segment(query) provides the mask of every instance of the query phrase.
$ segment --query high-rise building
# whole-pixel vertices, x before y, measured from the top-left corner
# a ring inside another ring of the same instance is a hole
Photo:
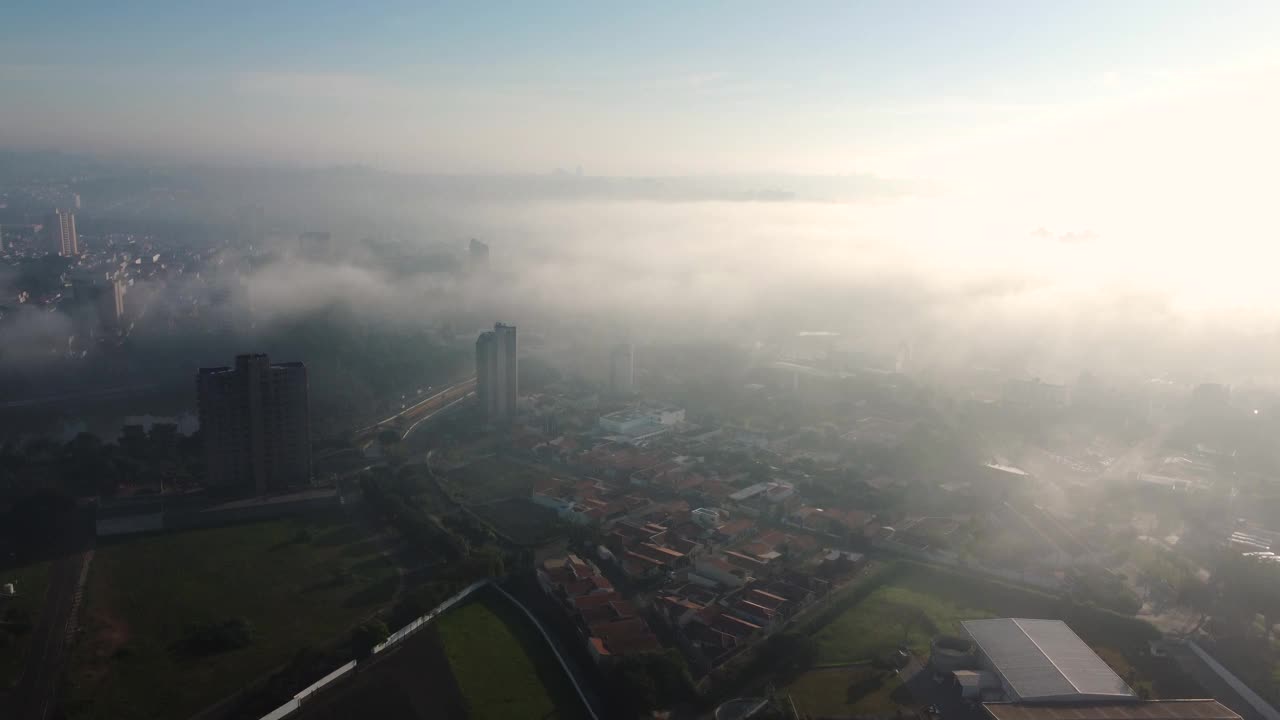
[[[73,193],[72,197],[74,209],[78,210],[81,209],[81,196],[77,193]]]
[[[507,423],[514,417],[518,392],[517,327],[499,323],[494,325],[494,330],[481,333],[476,343],[476,358],[477,396],[486,418],[493,423]]]
[[[301,362],[271,364],[266,354],[237,355],[234,367],[201,368],[197,376],[200,430],[204,447],[208,485],[262,494],[308,485],[311,479],[311,459],[307,372]]]
[[[73,276],[71,282],[72,292],[71,296],[83,319],[96,318],[96,323],[80,329],[86,334],[92,336],[117,333],[125,323],[126,316],[125,298],[129,287],[123,275],[117,272],[105,276],[88,273],[78,273]]]
[[[630,343],[624,343],[614,347],[610,354],[609,388],[612,394],[619,395],[629,394],[633,391],[634,377],[634,349]]]
[[[126,312],[125,303],[125,297],[128,287],[124,277],[120,273],[116,273],[111,279],[110,307],[106,308],[107,314],[116,329],[124,325]]]
[[[468,247],[468,267],[470,272],[475,273],[482,272],[488,269],[489,263],[489,246],[485,243],[472,238],[469,242]]]
[[[55,209],[46,219],[44,227],[50,242],[50,251],[65,257],[79,256],[78,238],[74,213],[68,210]]]

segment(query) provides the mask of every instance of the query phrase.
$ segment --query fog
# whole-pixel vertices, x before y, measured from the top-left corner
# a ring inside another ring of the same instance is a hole
[[[1275,292],[1257,281],[1261,268],[1240,263],[1224,238],[1222,254],[1208,257],[1198,248],[1082,230],[1028,226],[991,233],[947,221],[945,200],[929,195],[845,202],[671,202],[572,200],[477,204],[435,211],[412,229],[414,241],[462,249],[461,229],[492,244],[492,276],[480,281],[442,272],[396,277],[371,264],[327,264],[280,260],[252,274],[247,288],[256,313],[297,314],[319,303],[350,302],[372,317],[387,316],[401,321],[426,320],[463,308],[514,322],[542,322],[555,317],[591,318],[616,325],[622,334],[704,334],[748,342],[813,327],[830,328],[880,351],[912,342],[918,359],[937,364],[1004,363],[1031,373],[1065,377],[1085,369],[1132,374],[1194,373],[1203,379],[1269,379],[1277,358]]]
[[[624,338],[704,337],[750,345],[814,327],[832,330],[870,351],[889,353],[905,341],[922,367],[982,364],[1063,380],[1085,369],[1136,376],[1173,373],[1204,380],[1269,382],[1277,360],[1275,287],[1261,281],[1269,271],[1265,264],[1242,262],[1248,241],[1223,237],[1208,254],[1202,246],[1074,226],[1039,225],[1011,207],[1008,219],[983,215],[979,223],[963,191],[901,181],[771,177],[767,201],[741,181],[693,180],[656,181],[567,178],[428,178],[363,171],[236,171],[236,175],[197,170],[170,170],[158,183],[187,185],[197,190],[156,211],[172,223],[201,227],[201,241],[217,244],[235,240],[237,204],[253,195],[266,210],[262,238],[252,250],[232,244],[221,255],[222,268],[238,268],[172,284],[169,290],[185,296],[220,290],[232,300],[218,311],[265,329],[327,307],[344,306],[366,321],[424,327],[448,321],[460,328],[500,320],[532,326],[584,320]],[[68,335],[65,317],[23,309],[5,329],[5,362],[27,363],[38,357],[27,337]],[[297,231],[333,228],[335,249],[323,258],[303,257],[297,250]],[[464,241],[478,237],[492,246],[491,270],[483,277],[467,276]],[[123,220],[90,211],[82,215],[83,234]]]

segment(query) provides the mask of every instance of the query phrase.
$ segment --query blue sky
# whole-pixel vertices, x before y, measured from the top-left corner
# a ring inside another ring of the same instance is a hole
[[[21,3],[7,10],[0,32],[0,144],[156,154],[178,158],[318,164],[357,162],[417,171],[538,172],[573,164],[606,174],[777,172],[816,173],[919,171],[921,147],[936,157],[1013,125],[1034,135],[1042,117],[1118,103],[1217,73],[1271,63],[1280,3],[1062,2],[1012,2],[458,3],[454,4],[298,2],[242,3]]]

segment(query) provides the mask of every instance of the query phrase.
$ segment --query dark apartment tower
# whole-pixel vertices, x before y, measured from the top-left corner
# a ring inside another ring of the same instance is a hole
[[[486,271],[489,265],[489,245],[473,238],[469,240],[468,249],[468,268],[471,273],[478,273]]]
[[[477,396],[487,421],[496,424],[509,423],[515,415],[518,390],[517,327],[499,323],[494,325],[494,330],[481,333],[476,343]]]
[[[234,367],[201,368],[197,377],[200,428],[205,452],[208,485],[260,494],[280,491],[307,485],[311,479],[311,459],[307,375],[305,366],[299,362],[271,364],[266,354],[237,355]]]

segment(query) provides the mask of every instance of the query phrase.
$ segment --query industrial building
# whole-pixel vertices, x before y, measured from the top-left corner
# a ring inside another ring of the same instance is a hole
[[[652,437],[666,432],[685,421],[685,409],[661,405],[650,405],[621,410],[601,416],[598,420],[598,427],[608,434],[631,440],[637,440]]]
[[[1061,620],[1004,618],[962,621],[965,637],[940,636],[931,643],[930,664],[934,672],[953,676],[963,698],[980,703],[990,720],[1241,720],[1238,714],[1213,699],[1164,700],[1144,701],[1112,669]]]
[[[1086,702],[1069,704],[1019,703],[984,703],[983,708],[991,720],[1241,720],[1241,716],[1215,700],[1209,699],[1176,699],[1166,700],[1114,702]]]
[[[1006,619],[967,620],[960,623],[973,644],[966,650],[961,643],[934,641],[930,660],[936,670],[954,673],[966,697],[973,699],[1044,703],[1063,703],[1097,701],[1137,700],[1135,692],[1061,620]]]

